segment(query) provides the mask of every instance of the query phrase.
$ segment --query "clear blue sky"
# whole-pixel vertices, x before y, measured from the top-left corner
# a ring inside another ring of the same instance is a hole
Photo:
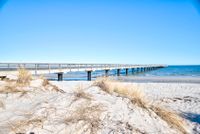
[[[154,63],[177,64],[200,64],[200,15],[194,1],[190,0],[103,0],[8,0],[0,6],[0,62],[65,62],[104,63],[122,63],[145,64]]]

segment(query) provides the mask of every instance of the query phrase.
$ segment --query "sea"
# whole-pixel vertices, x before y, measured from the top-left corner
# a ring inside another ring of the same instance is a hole
[[[136,72],[135,70],[133,73],[131,69],[129,69],[129,76],[139,76],[148,77],[157,76],[166,77],[164,76],[170,77],[174,77],[172,76],[179,77],[199,77],[200,79],[200,65],[169,65],[168,67],[164,68],[162,68],[150,71],[142,72]],[[87,73],[83,71],[84,72],[69,72],[64,74],[63,80],[72,81],[83,81],[87,80]],[[105,76],[105,71],[101,71],[103,70],[99,71],[93,71],[92,74],[92,80],[94,80],[98,77]],[[52,74],[50,75],[46,75],[46,77],[50,80],[57,80],[57,74]],[[110,70],[109,72],[109,76],[116,76],[117,72],[117,70]],[[126,76],[125,73],[125,69],[122,69],[121,72],[121,76]]]

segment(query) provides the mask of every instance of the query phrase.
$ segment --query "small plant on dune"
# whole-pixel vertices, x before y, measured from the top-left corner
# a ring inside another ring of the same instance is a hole
[[[28,71],[23,68],[19,68],[18,71],[18,75],[17,80],[7,80],[5,85],[4,86],[0,88],[0,92],[1,94],[16,93],[22,93],[22,95],[27,94],[25,93],[29,92],[23,89],[24,86],[28,86],[29,85],[32,78],[32,75],[28,72],[30,71]]]
[[[92,99],[92,95],[88,94],[90,93],[85,93],[83,90],[82,86],[78,86],[74,92],[75,99],[73,100],[75,101],[81,98],[88,100],[91,100]]]
[[[32,77],[31,73],[27,70],[23,68],[19,68],[18,71],[18,75],[17,84],[21,85],[22,86],[28,86],[29,85],[31,80],[32,80]]]
[[[151,110],[155,112],[160,118],[166,122],[167,122],[167,124],[178,130],[183,134],[187,134],[188,133],[185,128],[186,124],[183,118],[182,118],[176,113],[175,112],[168,109],[164,108],[160,106],[156,106],[152,105],[151,108]]]
[[[146,98],[145,97],[144,93],[143,92],[139,90],[136,90],[132,89],[134,90],[129,90],[128,94],[128,98],[130,99],[132,103],[136,104],[140,107],[148,110],[149,104]]]
[[[55,85],[54,85],[47,80],[48,79],[42,78],[43,79],[42,86],[47,90],[51,89],[53,91],[64,93],[65,93],[65,91],[59,88]]]
[[[5,103],[4,105],[3,101],[0,100],[0,108],[5,108]]]
[[[95,81],[93,85],[96,86],[97,86],[104,91],[110,94],[115,93],[120,94],[118,95],[126,97],[130,99],[132,103],[137,104],[139,107],[146,108],[148,107],[148,104],[146,99],[145,96],[142,91],[132,85],[130,85],[126,86],[118,82],[112,81],[106,78],[102,78],[104,79],[99,79],[96,81]]]
[[[112,87],[111,89],[109,84],[111,81],[107,78],[98,78],[100,79],[96,79],[96,80],[93,84],[93,86],[97,86],[98,87],[102,90],[106,92],[111,94],[112,93],[113,93]]]
[[[16,121],[13,122],[15,123],[9,123],[10,125],[10,131],[16,133],[26,133],[27,129],[27,127],[31,126],[32,127],[38,127],[43,128],[43,122],[47,119],[44,117],[32,117],[34,118],[20,120]]]
[[[0,88],[0,94],[16,93],[19,93],[26,94],[28,91],[22,89],[17,86],[19,85],[14,82],[7,82],[5,86]]]
[[[45,87],[49,85],[50,83],[47,79],[43,78],[42,86]]]
[[[70,116],[65,117],[65,121],[64,119],[65,124],[70,125],[68,124],[72,124],[76,123],[75,124],[81,121],[83,121],[85,125],[85,130],[83,131],[87,132],[85,131],[90,131],[91,134],[96,134],[100,126],[101,121],[100,118],[101,113],[103,112],[102,105],[96,105],[90,106],[87,104],[85,105],[83,105],[79,107],[74,111],[73,112]]]

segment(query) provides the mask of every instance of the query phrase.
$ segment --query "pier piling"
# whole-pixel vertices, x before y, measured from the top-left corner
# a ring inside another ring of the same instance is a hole
[[[109,70],[107,68],[105,71],[105,76],[108,77],[109,75]]]
[[[87,71],[87,80],[90,81],[91,81],[91,72],[93,71]]]
[[[56,73],[58,74],[58,81],[63,81],[63,72]]]
[[[128,68],[124,69],[126,70],[126,77],[128,74]]]
[[[120,69],[117,69],[117,76],[120,76]]]
[[[134,68],[132,68],[132,74],[134,74]]]

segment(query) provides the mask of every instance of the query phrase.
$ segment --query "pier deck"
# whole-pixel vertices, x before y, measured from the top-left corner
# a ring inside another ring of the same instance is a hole
[[[71,72],[86,71],[88,75],[88,80],[91,80],[91,73],[92,71],[101,70],[105,70],[105,73],[107,77],[108,75],[109,70],[117,69],[117,75],[120,76],[120,70],[122,69],[126,69],[126,75],[128,75],[128,70],[130,69],[138,71],[148,71],[166,67],[168,65],[163,65],[151,64],[145,65],[127,64],[82,64],[58,63],[0,63],[0,76],[6,76],[10,74],[17,74],[18,72],[17,70],[20,68],[25,68],[25,69],[30,71],[30,73],[34,75],[43,74],[49,74],[54,73],[58,74],[58,80],[62,80],[63,78],[63,73]]]

